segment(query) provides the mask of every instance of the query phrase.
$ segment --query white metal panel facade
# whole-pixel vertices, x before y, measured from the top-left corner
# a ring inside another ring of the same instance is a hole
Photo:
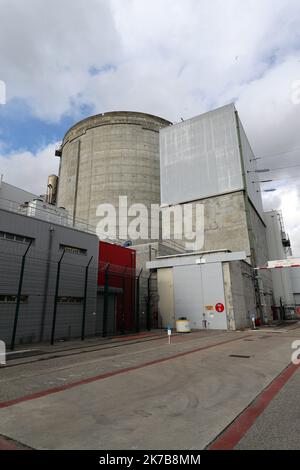
[[[265,180],[270,177],[267,172],[262,174],[256,173],[257,167],[255,157],[241,122],[238,117],[239,123],[240,134],[242,151],[242,156],[244,164],[245,175],[247,187],[247,191],[250,199],[258,212],[263,218],[263,209],[260,183],[256,182],[260,180]]]
[[[243,189],[243,182],[234,104],[226,106],[190,119],[186,121],[160,130],[160,154],[161,176],[161,203],[169,205],[186,202],[224,193]]]
[[[203,320],[206,320],[208,329],[227,329],[227,320],[226,313],[222,267],[222,263],[212,263],[204,265],[193,265],[177,266],[173,267],[175,315],[175,319],[182,317],[187,317],[190,321],[191,329],[201,329],[205,327]],[[224,307],[223,312],[217,312],[215,306],[221,303]],[[208,306],[213,307],[213,310],[205,308]]]

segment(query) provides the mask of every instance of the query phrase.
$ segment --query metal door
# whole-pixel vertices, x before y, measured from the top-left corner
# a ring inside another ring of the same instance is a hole
[[[207,263],[207,264],[199,266],[202,272],[202,281],[203,297],[204,303],[203,308],[207,323],[207,327],[211,329],[216,329],[227,330],[227,318],[224,291],[224,285],[222,267],[222,263]]]
[[[201,329],[205,328],[212,329],[227,329],[227,324],[222,267],[222,263],[209,263],[207,264],[198,265],[177,266],[173,268],[174,290],[175,314],[175,319],[185,317],[189,319],[192,329]]]
[[[174,293],[175,315],[176,320],[181,317],[186,317],[189,321],[192,329],[202,329],[203,299],[201,273],[200,265],[189,265],[187,266],[177,266],[173,268],[174,282]]]

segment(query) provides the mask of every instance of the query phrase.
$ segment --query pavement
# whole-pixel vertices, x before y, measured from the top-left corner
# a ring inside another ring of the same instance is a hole
[[[8,448],[59,449],[150,449],[199,450],[207,448],[261,449],[268,448],[300,448],[299,432],[300,414],[299,385],[300,373],[297,367],[291,365],[292,342],[300,337],[300,324],[272,328],[239,332],[203,331],[173,336],[170,346],[165,332],[153,332],[115,340],[94,340],[84,345],[79,342],[54,347],[32,355],[15,356],[8,361],[7,366],[0,368],[0,450]]]
[[[266,450],[274,450],[278,449],[285,450],[292,450],[300,448],[300,406],[299,402],[300,380],[300,372],[299,368],[282,389],[278,393],[270,403],[263,413],[259,416],[251,428],[236,446],[236,449],[246,450],[247,449],[253,450],[257,449]]]

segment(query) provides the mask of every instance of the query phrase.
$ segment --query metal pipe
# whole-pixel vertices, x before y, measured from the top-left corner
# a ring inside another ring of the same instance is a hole
[[[122,284],[123,291],[122,300],[122,307],[121,330],[121,334],[125,334],[125,295],[126,281],[126,277],[125,277],[127,269],[127,266],[126,266],[122,275],[123,275]]]
[[[140,277],[142,273],[143,269],[141,269],[137,277],[136,282],[137,280],[136,287],[136,332],[138,333],[140,330],[140,289]]]
[[[51,345],[55,344],[54,343],[55,333],[56,319],[57,311],[58,295],[59,287],[60,273],[61,263],[65,253],[65,250],[63,250],[63,252],[58,263],[57,270],[56,283],[55,296],[54,300],[53,319],[52,323],[51,340]]]
[[[150,274],[147,281],[148,285],[147,305],[147,311],[146,326],[148,331],[152,330],[151,329],[151,314],[150,303],[151,299],[150,288],[151,277],[153,273],[153,271],[150,271]]]
[[[31,239],[22,257],[22,261],[20,274],[19,281],[18,291],[16,305],[15,315],[13,329],[11,343],[11,350],[14,350],[15,345],[15,341],[17,329],[18,320],[19,316],[19,311],[21,298],[21,294],[23,281],[26,256],[31,246],[32,242],[32,240]]]
[[[107,333],[107,323],[108,305],[108,301],[109,277],[109,270],[110,264],[108,264],[105,269],[104,291],[104,295],[103,312],[103,327],[102,336],[105,337],[106,337]]]
[[[86,267],[85,274],[84,296],[83,307],[82,326],[81,340],[84,340],[85,338],[85,322],[86,312],[87,294],[87,290],[88,276],[88,272],[90,264],[93,258],[93,256],[92,255]]]

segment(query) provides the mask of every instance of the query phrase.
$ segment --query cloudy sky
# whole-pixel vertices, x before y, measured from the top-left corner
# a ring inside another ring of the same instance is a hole
[[[45,0],[0,0],[0,79],[6,83],[7,103],[0,106],[0,170],[6,181],[37,193],[44,192],[48,173],[57,172],[58,162],[54,155],[55,146],[70,126],[78,120],[91,114],[115,110],[128,110],[152,113],[176,122],[231,102],[235,103],[252,146],[261,168],[277,169],[267,175],[275,181],[262,185],[264,189],[276,187],[276,192],[263,194],[265,209],[281,208],[294,248],[294,255],[300,255],[300,7],[300,0]]]

